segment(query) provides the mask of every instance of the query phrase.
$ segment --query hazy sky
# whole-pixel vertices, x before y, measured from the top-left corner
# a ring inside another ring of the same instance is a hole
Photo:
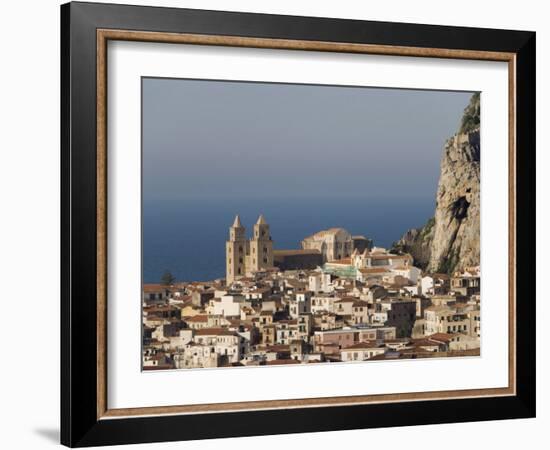
[[[253,197],[396,197],[426,198],[433,203],[438,180],[440,161],[445,140],[456,132],[463,111],[472,93],[328,86],[144,78],[143,83],[143,203],[168,203],[188,198],[236,196]]]

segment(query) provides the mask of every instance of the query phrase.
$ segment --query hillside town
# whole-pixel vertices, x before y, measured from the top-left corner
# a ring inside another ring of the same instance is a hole
[[[462,267],[450,274],[426,272],[415,266],[412,255],[374,246],[371,239],[351,234],[343,228],[329,228],[304,238],[299,249],[275,249],[268,222],[260,214],[249,239],[238,215],[230,227],[225,249],[226,277],[208,281],[181,282],[170,280],[157,284],[143,284],[143,370],[150,370],[329,363],[461,356],[476,356],[480,354],[480,267]]]

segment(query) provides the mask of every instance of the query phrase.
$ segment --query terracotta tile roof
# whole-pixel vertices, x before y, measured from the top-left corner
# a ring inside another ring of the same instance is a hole
[[[393,339],[385,340],[384,343],[387,344],[407,344],[411,342],[411,339],[407,338],[396,338],[398,339]]]
[[[447,343],[451,341],[454,336],[455,335],[444,333],[436,333],[429,336],[428,335],[428,339]]]
[[[355,308],[356,307],[368,307],[369,305],[370,304],[366,301],[362,300],[356,300],[353,304],[352,306]]]
[[[180,309],[173,305],[160,305],[156,306],[148,306],[143,308],[144,313],[154,313],[170,311],[179,311]]]
[[[277,352],[281,353],[286,352],[290,352],[290,347],[289,345],[275,344],[274,345],[270,345],[258,346],[258,350],[269,352]]]
[[[383,347],[374,342],[360,342],[344,348],[343,347],[342,351],[356,350],[363,349],[382,349]]]
[[[342,259],[336,260],[332,260],[328,262],[328,264],[347,265],[352,265],[352,263],[351,258],[344,258]]]
[[[357,301],[358,301],[358,299],[353,297],[343,297],[343,298],[334,302],[335,303],[353,303]]]
[[[440,343],[432,341],[432,340],[426,338],[424,339],[413,340],[414,345],[419,347],[426,346],[438,346],[441,344]]]
[[[160,292],[164,291],[169,290],[168,286],[163,285],[156,283],[158,284],[144,284],[143,287],[143,291],[146,292]]]
[[[430,276],[433,278],[441,279],[442,280],[446,280],[450,279],[450,276],[448,274],[440,273],[434,273],[427,275]]]
[[[193,322],[191,323],[200,322],[207,322],[208,320],[208,315],[203,314],[199,314],[185,319],[187,322]]]
[[[328,347],[328,348],[332,347],[336,348],[337,346],[338,348],[340,347],[338,343],[334,343],[330,342],[328,343],[320,343],[315,345],[319,345],[318,346],[323,348]]]
[[[149,371],[164,370],[171,369],[175,368],[171,365],[169,364],[160,364],[162,365],[150,366],[143,366],[143,370],[145,371]]]
[[[267,361],[266,360],[266,365],[284,365],[297,364],[301,364],[301,362],[296,360],[290,359],[275,359],[277,360]]]

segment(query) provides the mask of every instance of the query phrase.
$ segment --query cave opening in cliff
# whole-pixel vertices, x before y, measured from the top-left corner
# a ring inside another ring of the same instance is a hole
[[[465,196],[461,196],[450,205],[451,217],[455,218],[456,220],[461,221],[467,217],[468,207],[469,209],[470,204],[467,200]]]

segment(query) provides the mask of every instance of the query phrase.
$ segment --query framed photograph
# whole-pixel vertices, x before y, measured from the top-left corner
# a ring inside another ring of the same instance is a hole
[[[62,337],[62,443],[70,447],[535,417],[535,38],[534,32],[71,2],[61,7]]]

